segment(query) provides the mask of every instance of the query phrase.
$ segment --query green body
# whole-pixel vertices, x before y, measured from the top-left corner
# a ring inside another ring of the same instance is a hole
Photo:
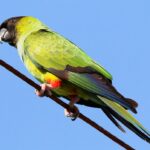
[[[46,68],[55,68],[59,70],[64,70],[68,64],[75,67],[79,67],[77,66],[83,67],[90,66],[98,71],[111,80],[112,76],[101,66],[94,62],[87,54],[74,44],[68,40],[56,33],[49,29],[44,25],[42,23],[41,29],[37,28],[37,29],[36,33],[33,28],[33,32],[28,35],[24,34],[19,35],[19,39],[17,45],[17,46],[20,56],[29,72],[37,79],[44,84],[45,80],[44,76],[49,76],[51,79],[51,73],[47,72],[49,71],[39,69],[33,62],[33,59],[39,64],[45,67]],[[73,83],[67,82],[65,81],[60,88],[57,88],[53,90],[53,92],[60,96],[62,96],[68,98],[68,96],[75,94],[72,92],[76,91],[78,95],[78,97],[82,98],[84,100],[92,100],[98,99],[96,95],[92,94],[85,90],[79,87],[74,87],[76,86],[71,84]],[[20,25],[18,25],[18,30],[20,30]],[[101,102],[99,100],[97,104]],[[99,106],[97,105],[97,107],[101,107]]]
[[[74,44],[62,36],[56,33],[51,30],[37,19],[32,17],[22,17],[15,26],[16,36],[16,46],[18,50],[20,56],[26,67],[31,74],[42,83],[46,82],[47,78],[51,80],[58,81],[62,81],[62,86],[58,87],[52,91],[55,95],[64,97],[70,100],[70,96],[75,95],[81,99],[80,103],[86,105],[94,107],[98,107],[102,109],[111,120],[120,128],[119,124],[116,121],[116,119],[120,121],[139,136],[150,143],[150,135],[148,131],[129,113],[128,114],[127,109],[131,110],[136,113],[136,107],[137,105],[135,101],[128,99],[124,97],[118,92],[116,90],[111,83],[112,77],[103,67],[95,62],[84,52],[78,47]],[[74,71],[66,70],[66,67],[69,65],[75,68],[82,67],[80,68],[90,67],[94,72],[85,72],[83,73]],[[50,71],[50,69],[55,69],[63,73],[67,73],[62,79],[60,74],[55,74]]]
[[[33,75],[42,82],[44,82],[44,74],[49,72],[45,71],[45,72],[36,71],[37,67],[30,60],[31,58],[35,60],[38,64],[42,64],[45,68],[55,68],[59,70],[64,70],[68,64],[75,67],[79,67],[77,66],[83,67],[90,66],[94,68],[105,75],[110,79],[111,79],[111,75],[107,72],[102,67],[97,64],[80,49],[72,43],[61,36],[53,32],[42,32],[38,31],[40,32],[33,33],[27,37],[24,43],[24,45],[22,45],[24,51],[28,51],[25,53],[27,54],[22,56],[27,68],[28,68]],[[68,82],[65,82],[61,88],[55,89],[55,91],[58,95],[62,96],[66,96],[71,94],[69,89],[72,89],[72,84]],[[77,87],[78,92],[78,96],[85,99],[83,89],[81,93]],[[87,91],[85,95],[88,95]],[[28,62],[29,64],[26,63]]]

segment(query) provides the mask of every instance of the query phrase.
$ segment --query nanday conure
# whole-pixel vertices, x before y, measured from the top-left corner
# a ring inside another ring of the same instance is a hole
[[[0,41],[8,42],[11,45],[17,48],[20,56],[23,62],[30,73],[38,80],[42,83],[41,87],[41,91],[36,91],[37,95],[41,96],[45,90],[49,90],[53,94],[57,96],[67,98],[70,102],[70,107],[74,107],[78,113],[78,109],[73,105],[76,103],[98,108],[100,108],[115,125],[120,129],[124,131],[118,122],[118,120],[139,136],[148,142],[150,142],[150,134],[130,113],[126,110],[130,110],[136,114],[137,103],[133,100],[124,97],[113,87],[112,82],[112,78],[111,74],[106,71],[103,67],[94,61],[83,51],[73,43],[67,39],[55,32],[50,29],[40,21],[34,17],[26,16],[22,16],[20,17],[15,17],[8,19],[1,24],[0,29]],[[66,114],[72,117],[76,117],[77,114],[73,114],[67,109]]]

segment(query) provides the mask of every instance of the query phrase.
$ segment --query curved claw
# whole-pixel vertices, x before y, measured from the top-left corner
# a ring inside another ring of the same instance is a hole
[[[79,111],[77,107],[75,106],[71,107],[70,109],[66,109],[64,110],[65,116],[71,118],[72,121],[75,121],[79,115]]]

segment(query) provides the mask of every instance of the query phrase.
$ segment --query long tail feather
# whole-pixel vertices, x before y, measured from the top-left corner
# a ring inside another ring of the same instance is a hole
[[[123,128],[117,121],[109,111],[110,110],[104,109],[106,108],[101,108],[102,110],[109,119],[113,122],[115,126],[119,128],[122,132],[126,132],[125,131]]]
[[[150,132],[145,129],[131,114],[120,105],[110,100],[100,96],[98,96],[101,100],[108,108],[107,108],[108,110],[111,114],[112,115],[118,120],[121,122],[127,127],[140,137],[150,143]]]

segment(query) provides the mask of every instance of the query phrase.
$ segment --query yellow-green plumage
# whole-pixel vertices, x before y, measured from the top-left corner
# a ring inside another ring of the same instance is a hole
[[[50,29],[37,19],[32,17],[19,17],[18,22],[16,18],[12,18],[8,20],[2,24],[1,28],[6,26],[7,22],[11,20],[16,19],[15,30],[16,34],[15,45],[17,48],[20,56],[26,67],[31,74],[42,83],[50,81],[62,82],[61,86],[53,90],[53,94],[67,98],[69,100],[70,95],[77,95],[81,99],[80,103],[89,106],[101,108],[106,114],[117,125],[121,130],[120,126],[115,119],[120,121],[139,136],[150,143],[150,133],[134,118],[127,111],[127,109],[131,110],[136,113],[136,108],[137,104],[135,101],[128,99],[124,97],[119,93],[116,90],[111,83],[112,77],[103,67],[95,62],[82,50],[74,44],[62,36],[55,32]],[[9,41],[10,44],[15,42]],[[71,66],[71,69],[66,66]],[[64,76],[62,77],[63,72]],[[53,72],[51,71],[56,70]]]
[[[49,29],[44,25],[36,19],[31,17],[27,17],[22,19],[21,20],[17,25],[16,28],[18,31],[18,41],[17,45],[20,55],[30,73],[41,82],[45,82],[45,75],[49,75],[50,79],[52,75],[49,72],[38,69],[35,65],[31,60],[31,58],[34,58],[36,62],[47,68],[56,68],[59,70],[64,70],[67,64],[77,67],[78,66],[84,67],[87,66],[91,66],[96,69],[103,73],[107,78],[112,79],[112,76],[102,67],[98,65],[88,56],[80,49],[75,45],[74,44],[58,34]],[[70,93],[73,89],[71,84],[65,83],[65,85],[60,88],[54,90],[55,92],[61,96],[65,96],[70,95]],[[82,95],[79,95],[81,98],[88,94],[79,91],[83,91],[79,88],[81,90],[75,89]],[[22,26],[26,26],[24,30],[23,31]],[[46,30],[45,32],[41,31],[41,32],[38,30]],[[29,57],[28,55],[30,55],[30,59]],[[41,28],[37,27],[40,26]],[[35,22],[34,24],[32,23]]]

